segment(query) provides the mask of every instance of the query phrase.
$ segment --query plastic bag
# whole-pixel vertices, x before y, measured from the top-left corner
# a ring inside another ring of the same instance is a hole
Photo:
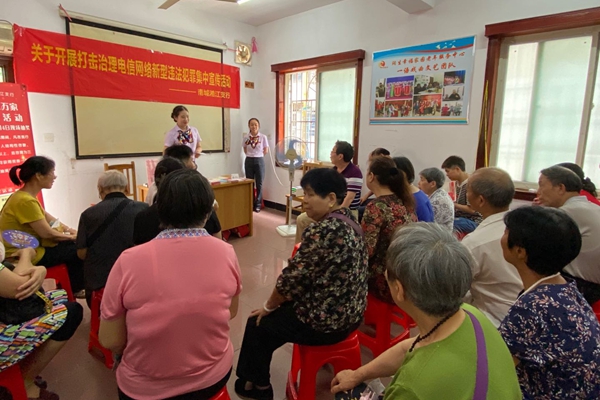
[[[385,388],[379,379],[375,379],[368,384],[364,383],[361,384],[349,391],[341,392],[336,393],[335,400],[378,400],[382,398]]]

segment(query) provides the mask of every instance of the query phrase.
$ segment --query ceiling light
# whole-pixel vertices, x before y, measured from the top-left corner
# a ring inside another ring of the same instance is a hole
[[[237,0],[237,4],[241,4],[251,1],[249,0]]]

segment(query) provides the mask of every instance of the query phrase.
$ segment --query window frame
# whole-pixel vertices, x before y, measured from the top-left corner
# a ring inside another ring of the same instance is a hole
[[[355,150],[355,154],[353,158],[353,163],[357,164],[358,148],[358,126],[359,120],[357,123],[356,117],[357,113],[360,113],[360,107],[356,109],[356,97],[360,93],[357,91],[358,71],[359,66],[357,61],[346,63],[322,67],[316,69],[316,79],[317,77],[316,86],[317,90],[316,103],[315,129],[316,133],[315,152],[315,162],[330,162],[330,160],[318,160],[320,135],[319,126],[320,107],[321,95],[321,79],[320,74],[326,72],[338,70],[355,68],[355,86],[354,90],[355,96],[355,108],[354,112],[355,116],[354,124],[353,141],[352,145]]]
[[[284,115],[283,127],[284,125],[283,137],[285,137],[285,129],[290,127],[290,122],[288,119],[291,115],[289,108],[291,104],[289,96],[292,84],[292,74],[296,74],[300,73],[303,74],[314,70],[314,86],[315,98],[314,100],[308,99],[302,99],[303,102],[314,102],[314,107],[315,113],[314,120],[315,136],[315,152],[318,144],[317,124],[318,112],[318,69],[308,69],[308,70],[298,71],[284,74],[284,92],[285,96],[284,103],[284,110],[283,117]],[[311,121],[303,121],[308,124],[310,129]],[[311,86],[310,82],[306,82],[307,86]],[[276,142],[280,142],[279,138]],[[295,120],[297,124],[299,121]]]
[[[588,35],[592,37],[592,42],[590,52],[591,56],[588,65],[588,73],[586,79],[586,86],[580,125],[575,162],[581,166],[585,153],[592,109],[593,96],[598,66],[598,59],[600,36],[600,25],[583,28],[579,28],[527,35],[506,38],[501,45],[498,69],[496,104],[494,114],[499,116],[503,114],[505,88],[508,63],[508,53],[511,45],[529,44],[558,39],[574,38]],[[491,165],[497,165],[500,136],[501,120],[498,118],[493,120],[493,125],[489,159]],[[515,180],[516,185],[525,189],[532,189],[537,188],[537,183]],[[535,84],[539,84],[536,72],[534,80]]]
[[[363,64],[366,54],[365,50],[354,50],[351,51],[307,59],[275,64],[271,65],[271,71],[275,72],[276,90],[276,99],[275,103],[276,119],[276,143],[284,139],[285,135],[285,114],[286,92],[285,77],[287,73],[298,72],[314,69],[317,70],[317,75],[324,70],[347,68],[351,64],[355,64],[356,70],[356,76],[354,122],[353,145],[355,152],[353,160],[355,164],[358,160],[360,117],[361,95],[361,91],[363,75]],[[317,97],[317,115],[318,113],[318,95]],[[318,146],[318,131],[317,134],[317,141],[316,146]],[[315,122],[318,127],[318,121]],[[319,151],[316,147],[315,151]]]
[[[500,65],[502,46],[505,40],[522,36],[555,32],[600,25],[600,7],[575,11],[485,25],[485,35],[488,39],[488,44],[483,96],[478,143],[476,158],[476,168],[491,166],[490,159],[494,140],[498,140],[494,130],[495,123],[494,118],[494,113],[498,97]],[[517,190],[516,198],[527,200],[532,200],[536,195],[525,190]],[[578,156],[583,151],[578,147]],[[588,89],[593,82],[588,82]]]
[[[15,83],[15,79],[13,63],[13,58],[8,56],[0,56],[0,67],[3,67],[5,72],[6,72],[6,78],[7,78],[5,82]]]

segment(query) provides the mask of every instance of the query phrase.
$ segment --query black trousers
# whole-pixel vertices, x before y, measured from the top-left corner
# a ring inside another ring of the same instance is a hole
[[[65,341],[70,339],[73,335],[79,326],[82,320],[83,316],[83,307],[79,303],[75,302],[66,302],[65,305],[67,309],[67,316],[65,321],[61,327],[49,338],[56,341]]]
[[[250,179],[254,179],[254,185],[256,189],[257,193],[254,199],[254,209],[261,207],[262,199],[262,188],[265,175],[265,166],[264,157],[246,157],[245,162],[245,172],[246,178]]]
[[[67,241],[61,242],[55,247],[46,247],[44,256],[42,258],[37,264],[49,268],[61,264],[66,264],[68,271],[71,287],[74,293],[84,289],[84,280],[83,261],[77,257],[77,249],[75,243],[71,241]]]
[[[209,387],[199,390],[171,397],[164,400],[208,400],[217,394],[227,383],[229,379],[231,374],[231,369],[225,377],[215,384]],[[119,400],[135,400],[124,393],[118,388]]]
[[[317,331],[297,318],[291,302],[286,302],[276,310],[262,319],[259,326],[256,325],[256,317],[249,318],[246,326],[238,363],[236,373],[239,378],[259,386],[270,386],[270,365],[274,351],[288,342],[311,346],[336,344],[347,338],[349,334],[357,328],[360,323],[346,330],[339,332],[325,333]]]

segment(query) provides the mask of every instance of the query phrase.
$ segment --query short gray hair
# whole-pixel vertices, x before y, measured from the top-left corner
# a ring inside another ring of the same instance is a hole
[[[580,192],[583,187],[583,182],[577,174],[571,170],[562,166],[556,165],[542,170],[541,173],[543,175],[555,186],[562,184],[564,185],[567,192]]]
[[[430,316],[443,317],[457,311],[470,287],[472,280],[472,272],[471,267],[473,260],[469,251],[442,225],[420,222],[407,225],[397,230],[393,237],[387,253],[387,271],[389,281],[397,280],[402,284],[406,297],[410,301],[419,309]]]
[[[472,192],[483,197],[492,207],[499,208],[504,208],[509,207],[513,199],[515,192],[515,187],[511,177],[507,172],[499,168],[493,167],[489,167],[476,170],[469,179],[468,184]]]
[[[122,172],[114,170],[108,170],[110,171],[105,171],[98,181],[98,187],[105,189],[119,189],[126,190],[128,187],[128,180],[126,176]]]
[[[424,178],[429,182],[435,181],[437,189],[441,188],[445,182],[445,173],[441,170],[437,168],[426,168],[419,173]]]

